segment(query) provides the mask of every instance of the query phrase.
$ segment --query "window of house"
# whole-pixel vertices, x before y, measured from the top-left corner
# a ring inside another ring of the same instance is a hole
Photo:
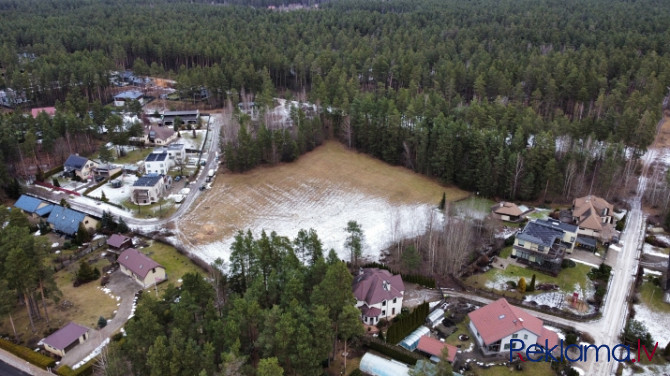
[[[509,350],[509,344],[505,344],[504,347],[505,350]]]
[[[518,338],[518,334],[513,334],[512,337],[514,339]]]
[[[392,309],[392,315],[395,315],[395,310],[397,309],[393,308]]]
[[[383,301],[382,304],[382,306],[386,306],[386,301]]]
[[[394,298],[393,301],[394,305],[396,303],[397,299],[398,298]]]
[[[528,335],[526,334],[524,334],[524,339],[528,339]]]
[[[382,316],[385,316],[386,314],[385,310],[382,310]]]
[[[525,244],[523,240],[518,240],[518,245],[522,247],[526,245]]]

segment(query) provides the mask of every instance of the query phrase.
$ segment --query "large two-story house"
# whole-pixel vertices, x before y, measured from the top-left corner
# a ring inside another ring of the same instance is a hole
[[[370,325],[374,325],[378,323],[381,318],[388,319],[392,318],[401,312],[403,298],[405,289],[404,284],[400,275],[394,275],[386,270],[375,268],[360,269],[359,275],[354,278],[352,289],[357,301],[356,305],[361,311],[361,316],[364,323]]]
[[[130,197],[133,203],[139,205],[149,205],[159,201],[163,196],[172,183],[171,177],[167,175],[163,175],[151,174],[138,178],[133,185]]]
[[[521,262],[538,269],[554,273],[560,271],[561,263],[566,253],[572,253],[577,235],[577,226],[553,220],[537,220],[527,223],[523,230],[517,233],[512,252],[512,257],[517,259]]]
[[[605,200],[596,196],[591,195],[574,199],[572,207],[572,215],[574,223],[579,227],[579,234],[582,235],[599,239],[602,239],[602,234],[606,228],[614,223],[613,210],[613,205],[609,203]],[[610,239],[604,239],[606,242]]]

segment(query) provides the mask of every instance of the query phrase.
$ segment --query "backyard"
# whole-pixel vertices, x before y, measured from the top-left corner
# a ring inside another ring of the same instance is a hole
[[[168,279],[168,283],[166,283],[159,285],[159,291],[165,288],[170,283],[178,286],[182,284],[178,281],[187,273],[203,273],[202,269],[192,263],[188,257],[180,253],[173,247],[167,244],[149,239],[149,246],[141,248],[141,252],[145,254],[161,265],[165,267]]]

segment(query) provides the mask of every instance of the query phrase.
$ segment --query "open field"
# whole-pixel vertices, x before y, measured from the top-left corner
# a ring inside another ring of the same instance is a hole
[[[336,142],[329,142],[314,151],[299,158],[296,162],[272,167],[261,167],[243,174],[220,174],[213,185],[213,189],[207,192],[177,224],[183,235],[181,240],[208,262],[220,257],[227,258],[234,234],[239,230],[251,229],[257,235],[263,229],[294,238],[300,228],[315,228],[324,244],[324,249],[334,248],[343,259],[347,256],[343,253],[344,228],[349,220],[357,220],[363,227],[366,246],[362,256],[377,260],[381,250],[394,239],[421,233],[425,227],[429,214],[438,204],[444,191],[450,201],[462,199],[469,194],[456,188],[442,186],[434,181],[401,167],[390,166],[369,156],[353,152]]]
[[[95,280],[77,287],[73,287],[74,274],[79,267],[79,263],[75,263],[56,273],[55,279],[59,289],[62,293],[62,297],[58,305],[51,303],[47,304],[50,321],[48,326],[45,319],[36,323],[37,333],[33,336],[37,339],[43,338],[45,331],[49,328],[59,328],[72,321],[92,328],[96,326],[100,316],[111,317],[117,308],[117,300],[100,289],[100,280]],[[25,306],[20,305],[12,312],[17,332],[29,335],[30,331],[29,322]],[[8,319],[4,317],[0,328],[0,333],[13,333]],[[110,263],[105,260],[98,260],[90,266],[100,268]],[[100,252],[94,252],[83,259],[99,258]],[[24,336],[23,340],[28,340],[29,337]]]

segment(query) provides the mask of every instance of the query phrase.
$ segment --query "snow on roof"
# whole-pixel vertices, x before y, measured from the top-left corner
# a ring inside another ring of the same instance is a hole
[[[118,94],[114,96],[115,101],[116,100],[121,99],[126,99],[135,100],[140,98],[143,96],[142,92],[135,90],[131,90],[129,91],[125,91]]]

